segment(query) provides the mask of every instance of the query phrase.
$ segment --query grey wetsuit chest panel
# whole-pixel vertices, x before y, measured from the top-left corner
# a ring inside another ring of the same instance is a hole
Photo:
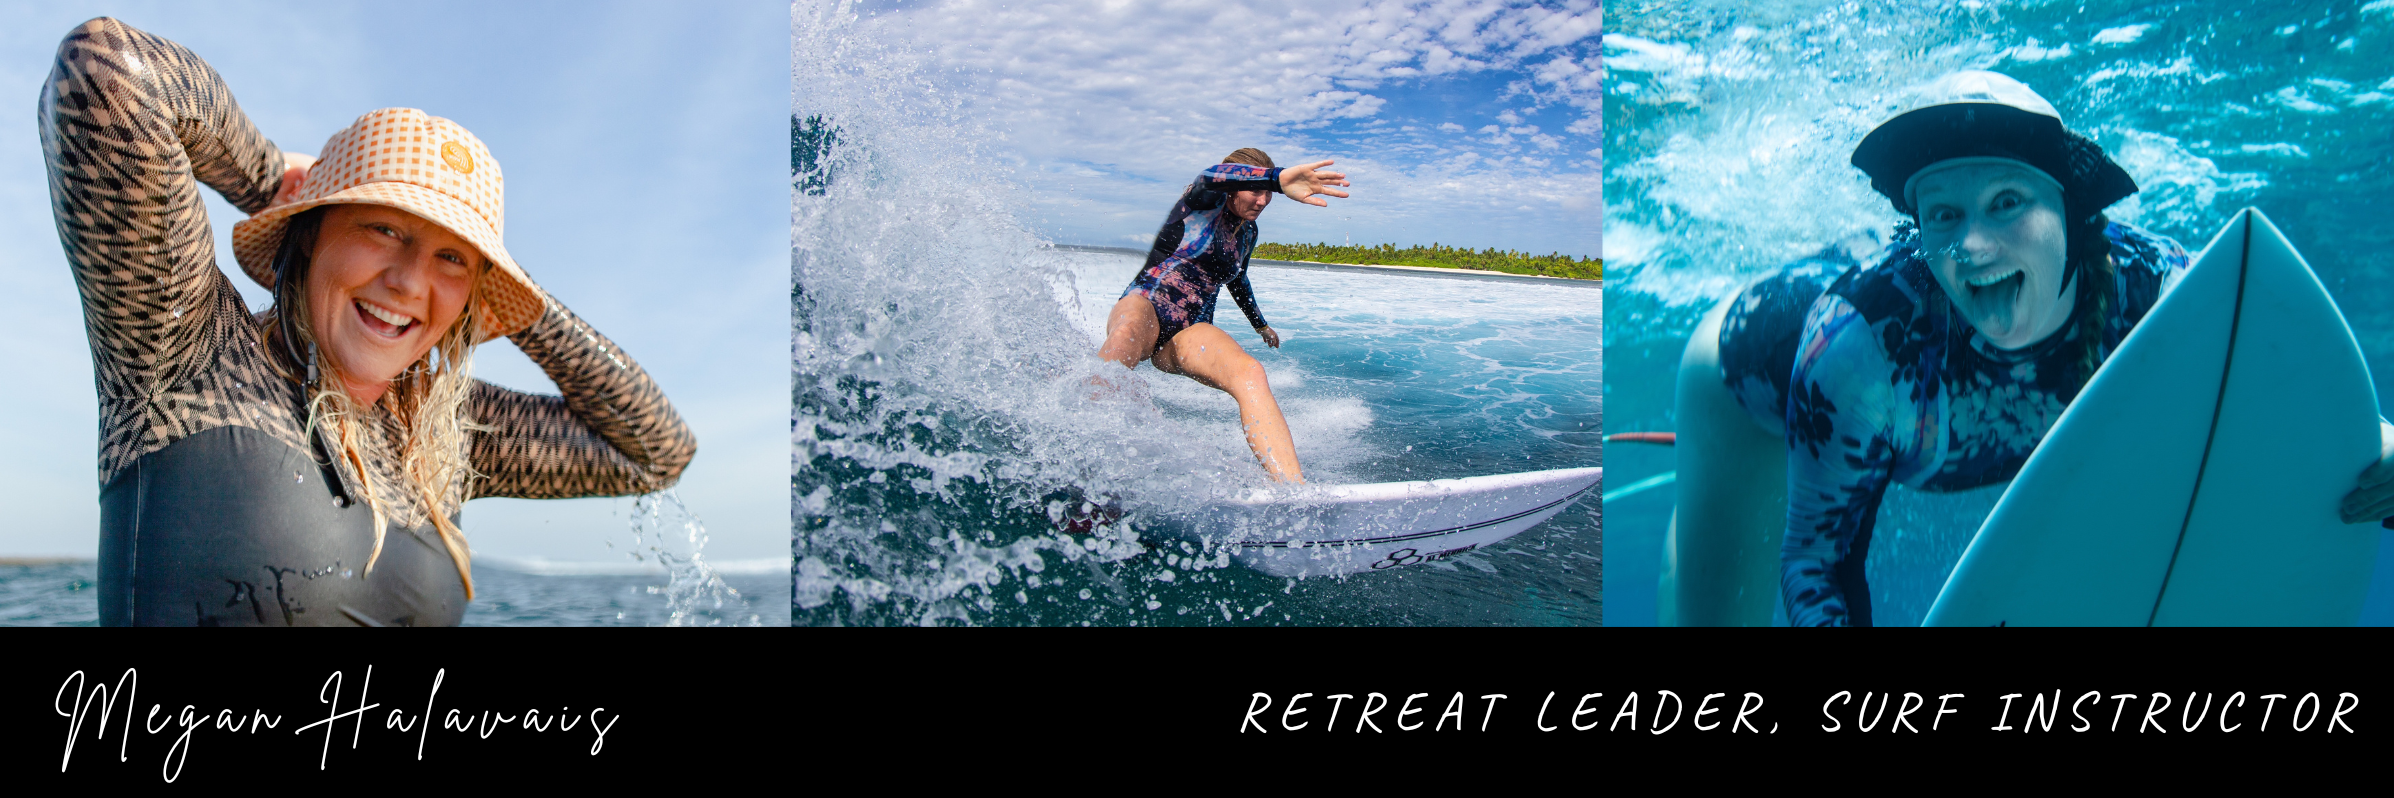
[[[304,452],[252,428],[227,426],[205,430],[146,455],[102,489],[101,500],[100,621],[107,626],[451,626],[459,623],[467,604],[463,583],[448,553],[432,531],[390,527],[371,575],[365,572],[373,544],[373,515],[365,503],[343,496],[332,473]]]

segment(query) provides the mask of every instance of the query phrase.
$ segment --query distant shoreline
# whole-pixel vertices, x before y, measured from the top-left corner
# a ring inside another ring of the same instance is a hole
[[[1322,271],[1342,271],[1364,273],[1393,273],[1440,278],[1505,281],[1532,281],[1555,285],[1595,288],[1601,288],[1602,281],[1453,268],[1370,264],[1347,264],[1253,258],[1249,262],[1254,265]],[[1148,250],[1136,248],[1092,245],[1054,244],[1051,248],[1062,251],[1092,252],[1133,255],[1146,255]]]
[[[0,557],[0,567],[13,566],[42,566],[93,562],[95,558],[85,557]]]

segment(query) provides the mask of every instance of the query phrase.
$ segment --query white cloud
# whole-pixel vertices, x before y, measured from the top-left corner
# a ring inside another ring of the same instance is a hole
[[[1490,225],[1453,211],[1473,205],[1418,179],[1489,167],[1480,160],[1457,160],[1450,143],[1425,129],[1458,135],[1468,128],[1417,108],[1436,103],[1422,89],[1455,80],[1497,80],[1510,106],[1496,117],[1517,130],[1483,127],[1480,142],[1500,156],[1525,150],[1560,151],[1563,136],[1594,138],[1600,134],[1597,40],[1601,9],[1595,0],[1430,0],[1426,2],[1249,2],[1038,3],[957,0],[892,10],[863,9],[853,31],[908,59],[956,112],[1004,137],[987,143],[993,157],[1034,165],[1016,174],[1033,189],[1034,221],[1059,241],[1113,240],[1129,234],[1151,235],[1154,220],[1195,170],[1239,146],[1261,146],[1283,165],[1334,157],[1356,182],[1351,228],[1361,235],[1368,217],[1388,239],[1438,234],[1451,244],[1477,229],[1553,237],[1535,247],[1593,250],[1592,216],[1505,217]],[[1111,176],[1074,183],[1075,206],[1049,205],[1058,188],[1043,163],[1091,163]],[[1268,218],[1267,239],[1305,230],[1313,221],[1303,207]],[[1597,169],[1540,177],[1593,191]],[[1563,133],[1524,141],[1543,127]],[[1488,241],[1481,245],[1531,246],[1532,242]]]

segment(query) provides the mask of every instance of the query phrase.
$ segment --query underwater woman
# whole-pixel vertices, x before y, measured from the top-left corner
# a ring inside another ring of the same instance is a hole
[[[40,99],[39,125],[58,231],[82,301],[100,407],[100,620],[104,625],[455,626],[473,595],[470,549],[457,524],[462,503],[476,497],[558,498],[646,493],[672,486],[695,454],[696,440],[649,376],[624,353],[536,286],[504,249],[501,169],[478,138],[448,120],[405,107],[372,111],[330,138],[317,158],[283,152],[258,132],[213,68],[182,46],[104,17],[87,22],[65,37]],[[515,392],[470,377],[473,347],[506,335],[560,387],[562,397]],[[233,254],[243,274],[272,291],[272,306],[253,315],[218,262],[199,189],[203,183],[250,216],[232,227]]]
[[[1872,256],[1842,245],[1781,268],[1706,314],[1686,349],[1677,381],[1679,492],[1664,560],[1658,620],[1667,625],[1768,625],[1776,604],[1795,626],[1868,626],[1872,616],[1864,566],[1879,505],[1893,482],[1928,491],[1964,491],[2010,480],[2096,370],[2190,265],[2178,242],[2105,218],[2103,210],[2138,190],[2132,178],[2093,141],[2064,127],[2057,111],[2027,86],[1999,73],[1968,71],[1945,76],[1924,89],[1918,102],[1868,133],[1850,159],[1906,220],[1884,250]],[[2381,423],[2380,462],[2366,471],[2340,510],[2347,523],[2394,515],[2394,426]]]
[[[1277,191],[1307,205],[1328,206],[1325,197],[1349,197],[1337,188],[1351,185],[1342,173],[1319,171],[1333,160],[1281,169],[1261,150],[1243,147],[1204,171],[1185,190],[1156,235],[1145,265],[1110,312],[1099,357],[1131,369],[1150,359],[1159,371],[1183,375],[1233,396],[1249,446],[1269,476],[1279,482],[1304,482],[1289,429],[1270,389],[1263,367],[1211,321],[1220,290],[1226,286],[1249,322],[1267,345],[1277,349],[1282,339],[1264,320],[1247,277],[1249,256],[1258,239],[1257,218]]]

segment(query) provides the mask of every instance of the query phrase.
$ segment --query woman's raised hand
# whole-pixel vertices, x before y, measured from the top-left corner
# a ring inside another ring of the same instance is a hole
[[[2359,523],[2394,517],[2394,425],[2381,420],[2381,456],[2379,461],[2362,472],[2357,487],[2344,498],[2340,507],[2340,517],[2347,523]]]
[[[304,186],[308,172],[318,159],[313,156],[285,151],[283,155],[286,165],[279,189],[268,207],[274,207],[284,205],[294,201]]]
[[[1348,198],[1349,194],[1336,188],[1351,186],[1343,173],[1318,170],[1334,163],[1331,159],[1319,162],[1283,169],[1279,176],[1282,192],[1293,200],[1316,206],[1327,206],[1329,202],[1321,197]]]

